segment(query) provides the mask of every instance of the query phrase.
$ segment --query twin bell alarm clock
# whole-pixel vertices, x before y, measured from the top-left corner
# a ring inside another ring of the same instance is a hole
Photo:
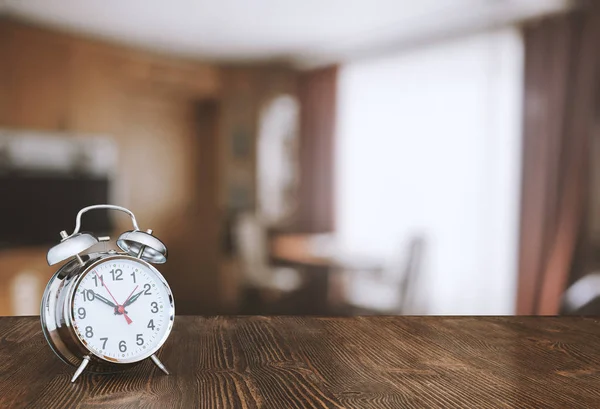
[[[174,300],[171,290],[162,275],[153,265],[165,263],[167,258],[167,248],[161,241],[152,235],[152,230],[141,231],[133,213],[126,208],[110,205],[97,205],[84,208],[77,213],[74,231],[69,235],[64,231],[60,232],[61,242],[50,249],[47,255],[48,265],[54,265],[66,261],[51,278],[45,290],[41,305],[41,323],[44,334],[51,348],[62,361],[77,368],[72,379],[73,383],[87,367],[89,372],[101,373],[119,372],[149,358],[167,375],[167,370],[155,354],[168,338],[174,322]],[[109,209],[124,212],[130,216],[134,229],[120,235],[115,242],[121,251],[113,250],[83,253],[99,242],[109,241],[110,237],[96,237],[93,233],[80,232],[82,216],[88,211]]]

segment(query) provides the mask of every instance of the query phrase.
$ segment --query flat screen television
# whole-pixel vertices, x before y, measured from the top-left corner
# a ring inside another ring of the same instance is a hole
[[[0,249],[25,246],[53,245],[60,241],[59,231],[64,230],[69,234],[74,230],[76,213],[82,208],[90,205],[108,203],[110,183],[109,178],[58,174],[5,173],[0,175]],[[91,231],[98,235],[110,234],[113,225],[108,211],[88,212],[82,218],[82,231]]]

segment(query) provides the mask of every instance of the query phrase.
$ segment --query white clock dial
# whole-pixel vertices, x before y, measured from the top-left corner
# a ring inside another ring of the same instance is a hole
[[[129,363],[145,359],[154,353],[164,343],[171,329],[174,312],[173,300],[169,287],[157,271],[146,263],[130,257],[117,257],[102,261],[87,271],[76,288],[72,306],[73,327],[77,335],[87,348],[97,356],[112,362]]]

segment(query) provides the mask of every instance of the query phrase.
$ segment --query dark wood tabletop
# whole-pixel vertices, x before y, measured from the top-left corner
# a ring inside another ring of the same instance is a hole
[[[69,381],[74,369],[56,359],[43,337],[37,317],[0,317],[0,407],[63,408],[85,407],[218,408],[369,408],[434,407],[589,408],[600,407],[600,319],[561,317],[365,317],[343,318],[293,317],[201,317],[181,316],[176,318],[173,333],[158,355],[171,371],[171,376],[164,375],[148,361],[124,373],[113,375],[84,374],[73,384]]]

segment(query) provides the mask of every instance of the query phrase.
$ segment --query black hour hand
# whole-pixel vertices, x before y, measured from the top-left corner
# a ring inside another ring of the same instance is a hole
[[[112,308],[116,308],[117,306],[117,305],[113,303],[113,302],[102,296],[97,293],[96,293],[91,290],[87,290],[93,293],[95,298],[108,305],[112,307]]]
[[[141,296],[144,291],[144,290],[141,291],[131,297],[127,301],[123,306],[125,307],[131,304],[135,301]]]

